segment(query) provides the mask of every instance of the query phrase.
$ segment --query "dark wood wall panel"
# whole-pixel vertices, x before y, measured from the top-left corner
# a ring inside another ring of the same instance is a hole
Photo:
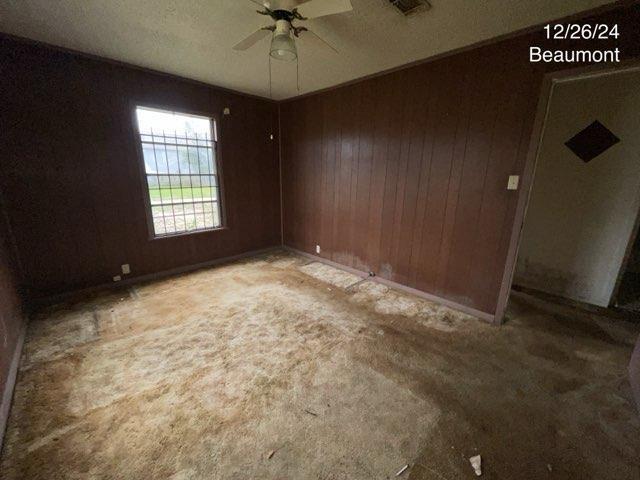
[[[531,65],[527,59],[530,44],[566,49],[621,47],[623,57],[638,56],[638,6],[633,4],[586,21],[621,24],[621,41],[616,43],[545,42],[539,33],[527,34],[311,96],[285,102],[281,105],[284,244],[313,254],[319,243],[322,257],[415,288],[492,315],[496,309],[520,192],[506,190],[509,175],[522,175],[544,73],[563,65]]]
[[[24,285],[35,298],[110,282],[123,263],[131,263],[132,276],[151,274],[280,244],[280,220],[278,155],[277,104],[232,93],[177,78],[58,51],[2,36],[0,43],[2,122],[0,181],[7,200],[7,208],[24,270]],[[219,117],[220,148],[228,229],[149,241],[144,204],[144,196],[132,123],[132,109],[135,103],[148,104],[163,108],[208,113]],[[222,116],[223,107],[231,108],[231,116]]]
[[[8,386],[13,386],[7,384],[10,377],[11,364],[14,359],[17,347],[20,341],[20,336],[24,330],[26,320],[23,310],[23,303],[18,291],[19,277],[19,270],[16,263],[10,235],[2,193],[0,191],[0,340],[0,390],[0,399],[2,399]],[[9,410],[9,405],[1,404],[0,415],[0,447],[2,444],[2,437]],[[10,394],[7,398],[11,398]]]
[[[520,173],[525,152],[519,149],[529,131],[524,119],[533,118],[535,105],[530,101],[539,87],[540,78],[526,62],[517,69],[508,68],[504,58],[515,55],[508,46],[494,46],[472,54],[458,55],[318,95],[282,104],[284,222],[286,244],[313,253],[318,243],[325,258],[443,297],[486,312],[493,312],[496,299],[490,293],[507,250],[500,240],[512,223],[517,193],[506,191],[507,175]]]

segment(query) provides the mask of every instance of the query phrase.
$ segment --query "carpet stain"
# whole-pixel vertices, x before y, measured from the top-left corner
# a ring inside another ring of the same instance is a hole
[[[560,312],[524,294],[512,295],[507,324],[498,328],[451,309],[316,262],[281,251],[118,291],[103,292],[79,301],[65,303],[39,311],[30,322],[0,465],[1,479],[297,479],[391,479],[407,463],[406,479],[444,479],[475,478],[467,458],[481,453],[485,479],[527,478],[640,479],[640,422],[631,401],[619,391],[639,325]]]

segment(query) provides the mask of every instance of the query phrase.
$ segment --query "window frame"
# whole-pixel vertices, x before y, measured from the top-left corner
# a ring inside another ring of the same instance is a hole
[[[162,104],[157,104],[146,102],[130,101],[130,115],[135,145],[144,201],[145,214],[147,226],[148,240],[153,241],[200,234],[208,234],[228,229],[226,210],[223,164],[220,144],[221,134],[221,125],[218,115],[211,112],[194,110]],[[220,213],[220,226],[204,229],[157,235],[154,226],[152,208],[149,191],[148,177],[145,166],[143,149],[137,114],[137,108],[143,108],[178,114],[207,118],[211,123],[211,137],[213,141],[214,158],[218,185],[218,201]]]

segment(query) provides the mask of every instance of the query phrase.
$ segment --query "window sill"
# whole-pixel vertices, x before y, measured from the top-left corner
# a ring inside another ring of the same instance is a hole
[[[226,226],[222,226],[215,228],[211,229],[177,233],[158,236],[150,236],[148,241],[154,241],[168,239],[173,239],[173,238],[190,236],[199,235],[218,232],[230,229]]]

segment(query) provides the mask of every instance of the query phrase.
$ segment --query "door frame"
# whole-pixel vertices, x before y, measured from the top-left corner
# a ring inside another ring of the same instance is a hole
[[[531,136],[521,180],[521,188],[519,192],[513,226],[511,232],[505,267],[502,278],[494,319],[494,323],[499,324],[504,323],[504,318],[512,286],[520,246],[522,239],[522,233],[531,194],[538,159],[555,84],[572,80],[603,76],[640,69],[640,58],[615,64],[593,65],[568,69],[547,73],[543,78]],[[635,232],[637,233],[640,213],[636,220]],[[623,268],[628,260],[628,254],[623,262]],[[627,254],[630,248],[628,244]]]
[[[640,208],[636,214],[634,226],[631,232],[625,251],[624,255],[611,296],[609,303],[609,307],[615,306],[615,304],[623,277],[627,269],[628,264],[631,257],[632,250],[640,230]]]

